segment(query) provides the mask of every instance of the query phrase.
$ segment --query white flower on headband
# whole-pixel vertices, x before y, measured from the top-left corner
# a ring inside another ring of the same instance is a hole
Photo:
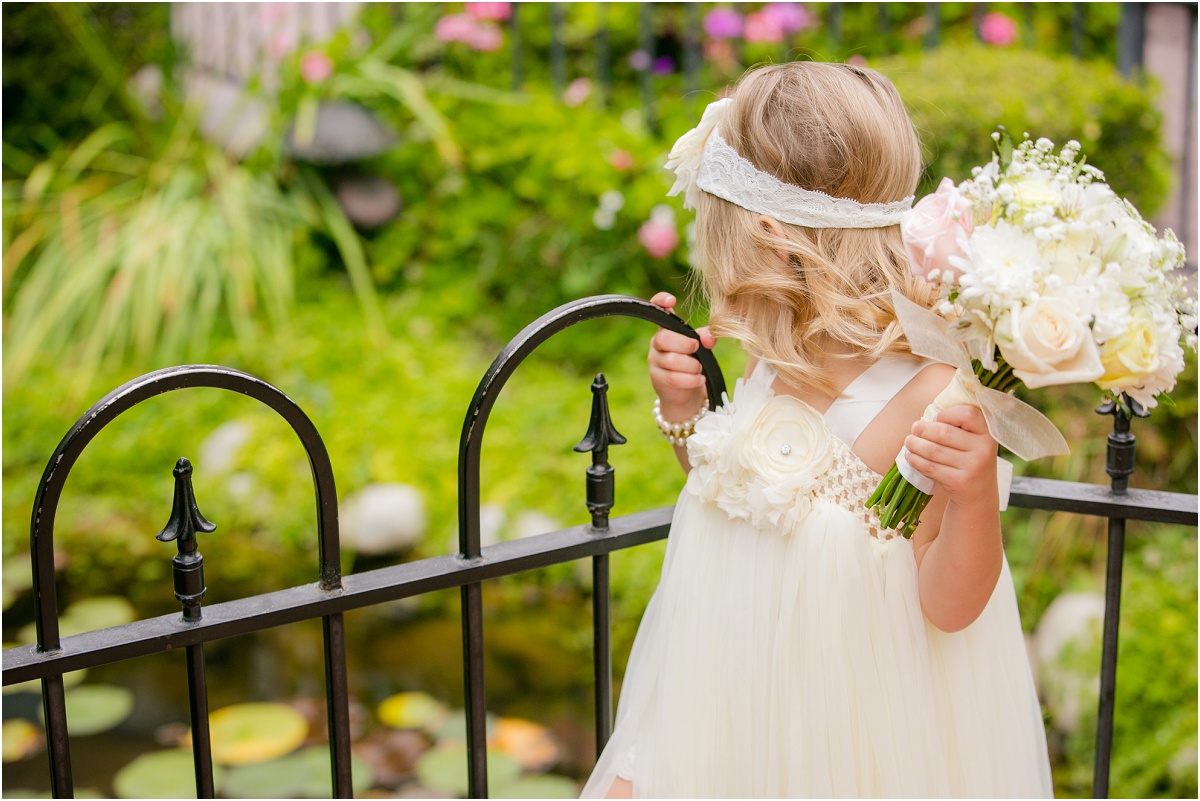
[[[676,180],[667,194],[672,197],[684,192],[684,207],[693,211],[696,207],[699,191],[697,184],[705,145],[709,137],[724,117],[733,102],[731,98],[724,98],[709,104],[703,114],[700,123],[694,128],[680,136],[671,149],[665,167],[675,172]]]

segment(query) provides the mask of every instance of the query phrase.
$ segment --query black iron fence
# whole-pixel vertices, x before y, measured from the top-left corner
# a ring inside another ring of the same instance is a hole
[[[667,537],[672,511],[669,507],[608,519],[614,496],[614,479],[606,449],[623,441],[608,416],[604,377],[595,378],[590,426],[576,450],[592,453],[592,464],[586,470],[586,500],[592,523],[482,548],[480,541],[480,454],[485,426],[496,398],[520,362],[552,335],[584,320],[610,316],[638,318],[695,337],[689,325],[645,301],[621,296],[602,296],[569,303],[539,318],[508,344],[485,374],[469,407],[459,443],[459,553],[342,576],[336,494],[331,465],[322,439],[305,413],[278,389],[252,376],[227,368],[203,365],[168,368],[134,379],[101,399],[72,426],[48,461],[33,507],[30,547],[34,574],[36,644],[3,651],[3,685],[39,679],[47,731],[50,782],[54,797],[72,797],[73,785],[62,674],[166,651],[182,651],[187,671],[197,795],[214,797],[204,658],[204,644],[318,617],[324,626],[324,664],[333,796],[351,797],[350,725],[343,615],[352,610],[448,588],[461,588],[470,797],[487,797],[482,582],[577,559],[592,558],[596,752],[611,735],[612,707],[608,554]],[[60,638],[53,552],[54,518],[63,487],[73,465],[98,432],[131,407],[159,394],[192,387],[215,387],[247,395],[277,411],[290,425],[307,452],[315,487],[319,556],[316,582],[203,608],[203,563],[198,535],[213,529],[201,513],[191,487],[191,465],[183,458],[174,467],[175,493],[170,518],[159,539],[178,543],[173,561],[175,594],[184,612]],[[1128,489],[1135,445],[1129,418],[1118,408],[1106,406],[1099,410],[1116,418],[1107,453],[1111,487],[1040,479],[1016,478],[1010,496],[1010,506],[1102,516],[1109,520],[1109,550],[1094,786],[1097,797],[1107,796],[1114,702],[1122,558],[1126,520],[1197,525],[1197,497],[1185,494]],[[714,356],[702,347],[698,352],[713,403],[722,396],[725,382]]]

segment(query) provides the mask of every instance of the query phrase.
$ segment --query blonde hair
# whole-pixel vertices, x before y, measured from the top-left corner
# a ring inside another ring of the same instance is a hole
[[[784,236],[776,236],[760,215],[702,191],[697,203],[696,252],[702,289],[708,300],[712,333],[741,339],[751,354],[772,364],[786,382],[834,393],[837,388],[815,366],[828,357],[829,340],[849,345],[854,356],[909,352],[895,319],[890,293],[893,288],[926,307],[934,295],[924,280],[911,275],[898,226],[863,229],[816,229],[776,222]],[[922,170],[919,142],[897,92],[886,78],[874,71],[841,64],[796,62],[749,71],[736,86],[733,105],[721,124],[722,138],[758,168],[790,184],[865,203],[897,201],[913,193]]]

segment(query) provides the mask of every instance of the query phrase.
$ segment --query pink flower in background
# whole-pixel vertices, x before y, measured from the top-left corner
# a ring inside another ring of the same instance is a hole
[[[712,39],[721,40],[738,36],[742,33],[743,27],[742,15],[730,8],[720,7],[710,11],[704,18],[703,26],[706,33]]]
[[[864,67],[868,64],[866,58],[860,54],[856,54],[849,56],[846,60],[846,64],[858,67]]]
[[[333,71],[333,62],[325,53],[313,51],[304,54],[301,63],[301,76],[305,83],[311,84],[318,84],[329,78]]]
[[[737,66],[736,55],[733,48],[729,42],[724,40],[705,40],[703,47],[706,58],[710,61],[720,70],[727,73],[732,71]]]
[[[631,68],[638,71],[644,71],[648,69],[652,66],[652,60],[649,54],[643,50],[639,49],[632,52],[628,58],[628,62]]]
[[[765,10],[764,11],[748,14],[745,20],[744,35],[747,42],[781,43],[786,35],[784,29],[779,20],[772,14]]]
[[[435,27],[435,37],[443,43],[457,42],[466,44],[476,51],[494,51],[501,47],[503,40],[502,31],[495,24],[479,22],[469,14],[456,14],[445,16],[439,19]]]
[[[617,170],[623,172],[629,169],[633,166],[633,156],[627,151],[620,149],[614,151],[610,156],[609,161],[612,167]]]
[[[997,46],[1007,46],[1013,44],[1017,39],[1017,23],[1009,17],[999,12],[990,12],[984,16],[980,26],[979,35],[984,42]]]
[[[276,33],[268,40],[267,47],[267,55],[271,58],[277,60],[282,58],[289,53],[296,49],[299,43],[299,37],[295,30],[283,29]]]
[[[779,23],[785,34],[792,34],[810,27],[815,23],[815,19],[802,4],[791,2],[782,2],[780,3],[769,3],[764,7],[763,12],[771,15]]]
[[[467,13],[475,19],[480,20],[503,22],[509,20],[511,16],[511,2],[467,2],[465,6]]]
[[[669,74],[674,72],[675,68],[675,62],[672,57],[663,55],[655,59],[653,63],[653,71],[657,74]]]
[[[639,228],[637,235],[639,241],[652,258],[664,258],[676,249],[680,241],[678,233],[673,223],[661,218],[652,217]]]
[[[282,21],[287,15],[288,11],[286,3],[278,2],[263,3],[258,6],[259,18],[261,22],[271,25]]]
[[[457,42],[467,42],[473,34],[476,27],[474,19],[465,14],[446,15],[439,19],[435,26],[435,35],[438,40],[444,43]]]
[[[502,32],[497,26],[490,24],[480,24],[475,26],[470,37],[465,42],[474,50],[482,52],[491,52],[497,50],[502,46],[503,40]]]
[[[583,76],[572,81],[563,93],[563,103],[570,107],[578,106],[588,99],[592,90],[592,82]]]

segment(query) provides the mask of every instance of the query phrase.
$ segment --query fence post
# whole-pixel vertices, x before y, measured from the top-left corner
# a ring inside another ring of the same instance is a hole
[[[941,4],[934,2],[926,3],[926,11],[925,16],[927,28],[925,33],[924,46],[925,49],[933,49],[938,46],[940,38],[940,30]]]
[[[519,19],[520,15],[520,2],[512,2],[511,7],[509,25],[511,56],[511,82],[513,91],[520,91],[523,84],[523,69]]]
[[[653,86],[653,64],[655,56],[653,22],[653,3],[641,3],[639,7],[638,49],[644,54],[646,62],[643,68],[639,70],[639,80],[640,98],[646,125],[652,134],[657,135],[659,130]]]
[[[1121,589],[1125,533],[1125,518],[1108,517],[1108,546],[1106,572],[1106,597],[1103,633],[1093,786],[1093,798],[1107,798],[1109,790],[1109,773],[1112,745]],[[1135,401],[1121,394],[1116,400],[1108,401],[1096,409],[1096,413],[1113,415],[1113,431],[1107,438],[1106,470],[1111,480],[1111,493],[1115,496],[1127,494],[1129,477],[1134,470],[1135,436],[1130,430],[1131,415],[1145,418],[1149,414]]]
[[[564,11],[562,3],[555,2],[549,4],[550,40],[550,64],[552,93],[556,100],[561,100],[566,84],[566,61],[565,44],[563,39]]]

